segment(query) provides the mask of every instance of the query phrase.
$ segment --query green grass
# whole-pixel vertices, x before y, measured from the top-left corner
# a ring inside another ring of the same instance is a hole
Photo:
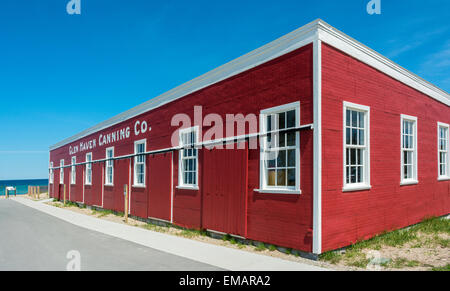
[[[319,256],[320,260],[329,262],[333,264],[336,264],[340,262],[343,258],[343,256],[339,253],[336,251],[331,251],[324,253]]]
[[[439,267],[434,267],[433,266],[432,271],[450,271],[450,264],[445,265],[447,266]]]
[[[368,240],[360,241],[348,247],[343,254],[333,251],[327,252],[319,256],[320,260],[336,264],[344,260],[351,266],[364,267],[367,265],[367,260],[362,252],[365,249],[380,250],[383,246],[402,247],[408,243],[415,242],[410,248],[419,248],[425,245],[438,245],[447,249],[450,245],[450,240],[442,238],[437,234],[443,233],[450,234],[450,220],[441,218],[427,218],[420,223],[406,229],[392,231],[383,233]],[[408,261],[402,258],[399,258],[388,264],[388,265],[394,268],[411,267],[415,267],[421,264],[417,261]],[[418,233],[433,235],[432,238],[419,239]]]
[[[276,246],[275,245],[271,245],[270,244],[269,249],[271,252],[277,250]]]
[[[182,236],[188,238],[190,238],[202,236],[206,236],[207,235],[206,231],[202,230],[194,230],[188,229],[184,229],[177,235]]]
[[[256,251],[262,251],[266,250],[266,247],[264,243],[259,242],[255,248]]]
[[[101,218],[107,216],[111,214],[115,214],[114,211],[110,210],[103,210],[99,212],[100,214],[99,213],[98,218]]]
[[[391,263],[387,264],[387,266],[398,269],[406,267],[415,267],[420,266],[420,262],[413,260],[411,261],[405,258],[395,258]]]

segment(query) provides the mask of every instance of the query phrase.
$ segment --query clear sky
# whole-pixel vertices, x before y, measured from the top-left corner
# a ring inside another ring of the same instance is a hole
[[[381,15],[369,15],[366,10],[367,0],[317,0],[313,1],[215,0],[163,0],[159,1],[141,0],[81,0],[81,15],[67,15],[66,8],[67,0],[48,0],[32,1],[0,0],[0,179],[47,178],[48,147],[57,142],[141,103],[269,42],[311,21],[320,18],[415,73],[445,90],[450,92],[450,0],[381,0]]]

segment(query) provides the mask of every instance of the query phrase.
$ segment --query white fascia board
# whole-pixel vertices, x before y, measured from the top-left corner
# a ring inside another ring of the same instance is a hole
[[[397,64],[373,50],[341,32],[335,28],[322,21],[318,21],[318,34],[321,41],[334,47],[340,50],[354,58],[376,69],[401,82],[411,87],[448,106],[450,106],[450,94],[432,84]]]

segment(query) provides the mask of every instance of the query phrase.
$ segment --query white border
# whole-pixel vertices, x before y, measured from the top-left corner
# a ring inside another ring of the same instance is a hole
[[[438,181],[446,181],[450,180],[450,125],[446,123],[438,122],[437,123],[437,153],[438,157],[437,161],[438,169]],[[439,145],[439,136],[440,132],[439,131],[441,127],[447,128],[447,172],[446,170],[447,175],[440,175],[440,159],[439,152],[440,154]]]
[[[342,173],[343,188],[342,191],[345,192],[362,191],[371,189],[371,182],[370,149],[370,107],[368,106],[358,104],[345,101],[343,103],[343,114],[342,121],[343,119],[342,128],[343,132],[342,147],[343,150],[342,155],[343,160],[342,167],[343,172]],[[364,183],[348,184],[346,182],[346,110],[348,109],[366,113],[365,118],[365,130],[366,128],[365,136],[367,145],[367,149],[364,158],[367,162],[364,168]]]
[[[400,160],[401,164],[400,171],[400,185],[403,186],[411,185],[415,185],[419,183],[418,176],[418,121],[417,117],[403,114],[401,114],[400,117],[400,154]],[[402,140],[403,136],[403,121],[405,120],[414,122],[414,128],[413,126],[414,134],[414,151],[413,155],[414,160],[413,169],[413,179],[403,179],[403,144]]]
[[[59,185],[63,185],[64,183],[65,178],[64,180],[65,171],[64,169],[65,167],[65,160],[63,159],[60,160],[59,179]]]
[[[90,153],[86,153],[85,158],[86,165],[85,168],[86,169],[85,173],[84,186],[92,186],[93,178],[93,165],[92,160],[93,162],[93,156],[92,152],[88,152]],[[91,158],[91,161],[89,162],[91,169],[90,167],[91,175],[91,179],[90,183],[87,183],[87,176],[88,178],[87,172],[87,168],[88,164],[86,163],[88,162],[87,158],[89,154]],[[84,203],[84,199],[83,197],[83,201]]]
[[[264,148],[260,144],[260,157],[259,161],[260,181],[259,189],[255,189],[253,190],[260,193],[279,194],[294,194],[298,195],[301,194],[301,177],[300,150],[300,134],[297,130],[296,135],[296,143],[298,146],[296,150],[296,186],[292,187],[284,186],[286,187],[274,186],[266,186],[264,166]],[[289,111],[294,109],[296,114],[296,122],[295,127],[300,127],[300,116],[301,118],[300,110],[301,106],[300,101],[296,101],[291,103],[265,109],[260,111],[260,116],[259,120],[261,133],[266,133],[267,131],[265,119],[269,114],[275,114],[281,112]]]
[[[194,185],[184,184],[184,182],[182,178],[182,172],[181,157],[182,155],[181,150],[178,153],[178,186],[176,186],[177,189],[194,190],[199,190],[199,155],[200,151],[197,150],[196,165],[196,184]],[[197,144],[199,141],[199,125],[188,128],[180,129],[179,132],[179,146],[183,146],[181,144],[181,135],[184,134],[189,133],[193,131],[196,133],[196,139],[195,143]]]
[[[147,172],[147,168],[146,170],[147,165],[146,161],[147,157],[145,155],[144,166],[144,183],[142,184],[138,184],[136,181],[136,158],[137,156],[136,155],[133,159],[133,183],[132,187],[135,188],[146,188],[146,178],[148,173]],[[136,150],[136,146],[140,144],[144,144],[144,154],[147,150],[147,139],[140,139],[142,140],[135,141],[134,144],[134,154],[137,154]]]
[[[111,161],[113,162],[112,183],[107,183],[107,178],[106,178],[108,174],[107,173],[107,161],[105,161],[104,167],[105,171],[104,180],[104,186],[113,187],[114,185],[114,174],[115,172],[114,167],[115,167],[114,163],[114,159]],[[112,147],[105,148],[105,159],[109,159],[108,158],[107,154],[109,150],[112,150],[112,158],[116,157],[115,156],[115,149],[113,145]]]
[[[76,167],[75,165],[76,163],[76,156],[72,156],[71,159],[71,166],[70,175],[71,173],[70,180],[70,185],[76,185]],[[73,173],[75,173],[75,179],[72,179],[73,177]],[[70,199],[70,191],[69,193],[69,201]],[[75,168],[75,171],[73,171],[73,170],[74,166]],[[75,162],[74,164],[74,160],[75,158]],[[75,180],[74,182],[73,180],[74,180]]]

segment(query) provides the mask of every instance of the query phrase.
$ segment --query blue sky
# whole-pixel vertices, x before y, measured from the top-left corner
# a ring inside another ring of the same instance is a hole
[[[450,92],[450,1],[446,0],[381,0],[382,8],[381,15],[369,15],[366,11],[367,0],[278,1],[250,0],[204,1],[92,0],[81,0],[81,15],[67,15],[66,8],[67,0],[50,0],[30,1],[2,0],[0,12],[0,179],[43,178],[47,177],[48,157],[48,146],[156,96],[176,86],[265,44],[315,19],[320,18],[415,73],[445,90]]]

